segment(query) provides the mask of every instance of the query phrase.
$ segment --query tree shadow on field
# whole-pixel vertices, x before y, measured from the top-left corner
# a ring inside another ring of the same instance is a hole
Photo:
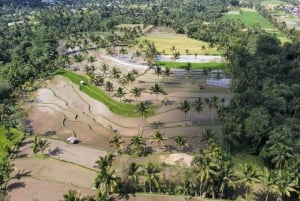
[[[128,193],[122,193],[117,196],[112,197],[112,200],[127,200],[125,201],[129,200],[130,197]]]
[[[259,190],[259,191],[254,192],[254,200],[257,201],[265,201],[266,195],[267,197],[267,192],[263,190]],[[276,201],[277,199],[276,194],[270,192],[269,194],[268,201]]]
[[[16,182],[9,184],[7,187],[7,191],[9,192],[15,189],[21,188],[25,188],[26,186],[27,185],[23,182]]]
[[[43,134],[45,136],[52,136],[56,134],[56,131],[48,131]]]
[[[166,100],[165,99],[164,104],[165,106],[169,106],[173,105],[176,101]]]
[[[49,151],[49,154],[53,156],[57,156],[63,153],[63,150],[61,148],[57,147],[53,148],[55,149]]]
[[[154,122],[149,124],[150,127],[156,129],[165,127],[163,126],[166,124],[160,121],[158,121],[156,122],[155,120]]]

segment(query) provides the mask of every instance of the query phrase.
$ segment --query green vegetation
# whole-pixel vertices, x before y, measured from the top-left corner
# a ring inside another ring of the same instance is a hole
[[[191,63],[191,69],[206,69],[204,68],[211,69],[224,69],[226,67],[227,63],[223,62],[220,63],[216,62],[210,62],[206,63]],[[167,67],[171,68],[184,69],[187,67],[188,63],[189,62],[171,62],[159,61],[155,63],[157,64],[155,65]]]
[[[14,128],[10,128],[9,134],[8,135],[6,130],[3,126],[1,127],[0,128],[0,145],[1,143],[0,150],[0,158],[1,158],[7,155],[7,151],[6,147],[10,147],[15,146],[21,142],[24,137],[24,134],[20,131]],[[9,136],[9,140],[8,138],[7,136]]]
[[[176,47],[177,51],[181,54],[189,54],[193,55],[195,54],[202,55],[206,54],[207,55],[218,55],[221,53],[216,49],[218,48],[211,48],[207,42],[197,40],[189,38],[186,35],[182,34],[169,33],[161,32],[163,33],[158,32],[156,33],[152,33],[142,37],[138,38],[138,41],[141,42],[147,40],[153,42],[154,42],[155,45],[157,50],[162,54],[170,55],[174,52],[171,50],[172,46]],[[138,45],[133,48],[138,49]]]
[[[229,20],[240,21],[245,24],[246,27],[252,27],[258,25],[259,25],[264,29],[271,29],[275,30],[276,28],[266,19],[260,15],[259,14],[256,10],[248,9],[243,8],[240,13],[239,15],[224,14],[222,18],[224,20]]]
[[[91,97],[101,102],[107,106],[113,113],[115,113],[119,115],[130,117],[139,117],[140,115],[137,111],[135,105],[127,104],[117,101],[112,98],[107,94],[99,88],[89,83],[88,79],[84,76],[79,75],[75,73],[63,70],[58,70],[56,74],[61,75],[68,78],[69,79],[74,83],[80,86],[80,90],[82,91]],[[150,106],[148,115],[153,115],[155,112],[155,106]],[[84,81],[85,84],[81,85],[79,82]]]

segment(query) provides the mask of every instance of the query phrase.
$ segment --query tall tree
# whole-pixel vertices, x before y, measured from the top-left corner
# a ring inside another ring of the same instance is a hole
[[[119,155],[120,154],[121,154],[123,149],[125,148],[123,146],[124,142],[121,137],[120,135],[116,134],[113,138],[109,143],[112,148],[113,145],[116,149]]]
[[[140,175],[139,170],[138,172],[140,166],[136,163],[132,162],[133,163],[130,163],[128,168],[128,172],[127,174],[130,179],[131,183],[131,193],[134,193],[135,188],[137,184],[139,173]]]
[[[165,91],[164,91],[162,86],[156,83],[156,84],[153,85],[155,86],[151,86],[150,91],[151,89],[152,93],[156,94],[157,100],[157,104],[158,102],[158,94],[165,94]]]
[[[138,113],[139,112],[142,116],[142,119],[144,119],[147,115],[149,111],[148,109],[149,109],[148,105],[144,102],[140,102],[140,103],[136,105],[136,109]]]
[[[164,137],[164,133],[160,131],[157,130],[157,131],[152,134],[150,138],[151,144],[154,142],[156,142],[158,145],[158,150],[160,150],[160,148],[164,145],[163,142],[164,141],[168,139],[169,138]]]
[[[136,135],[131,138],[130,143],[128,146],[129,146],[132,152],[138,154],[139,156],[143,155],[145,150],[146,144],[144,137],[141,135]]]
[[[121,98],[125,96],[123,95],[127,94],[125,93],[123,88],[121,87],[119,87],[116,92],[115,96],[120,98],[120,102],[121,102]]]
[[[181,136],[176,136],[174,139],[175,143],[179,146],[179,151],[181,152],[182,151],[182,147],[187,145],[187,141],[186,140],[183,136],[179,135]]]
[[[144,181],[145,186],[148,183],[149,193],[152,193],[153,187],[153,186],[157,188],[159,187],[159,181],[161,177],[160,170],[158,167],[153,164],[153,163],[150,162],[146,164],[143,171],[143,175],[145,176]]]
[[[200,112],[204,111],[203,110],[204,105],[203,107],[204,104],[203,101],[201,97],[199,97],[193,102],[193,106],[195,110],[198,114],[199,116]],[[198,116],[198,125],[199,123],[199,119],[200,119]]]
[[[245,189],[245,196],[247,201],[248,199],[248,193],[251,189],[254,183],[258,183],[260,175],[258,174],[256,166],[252,165],[253,164],[248,164],[246,163],[243,167],[240,176],[240,182],[244,183],[246,188]]]
[[[131,91],[131,92],[136,99],[137,102],[137,98],[141,96],[142,88],[134,87]]]
[[[187,124],[186,123],[187,119],[187,115],[190,110],[190,103],[186,100],[185,100],[181,103],[180,107],[177,108],[179,109],[184,113],[185,117],[185,127]]]

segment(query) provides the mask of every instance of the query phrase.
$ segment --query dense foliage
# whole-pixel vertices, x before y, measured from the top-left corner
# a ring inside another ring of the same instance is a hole
[[[127,182],[120,182],[111,166],[100,169],[95,185],[100,190],[101,196],[106,197],[120,185],[119,192],[136,191],[163,191],[170,194],[201,195],[205,194],[209,197],[222,197],[233,198],[230,193],[235,186],[231,182],[238,181],[246,186],[245,197],[255,182],[260,182],[271,191],[283,200],[295,200],[299,199],[300,123],[300,45],[296,30],[288,31],[284,23],[277,23],[267,11],[260,7],[258,1],[239,1],[209,0],[169,0],[159,1],[137,0],[64,0],[52,6],[33,0],[24,2],[19,0],[9,1],[1,0],[0,6],[0,107],[1,133],[7,134],[5,139],[9,140],[10,129],[18,126],[16,111],[13,104],[15,100],[26,97],[26,92],[30,90],[37,79],[50,77],[59,68],[71,62],[67,54],[78,48],[82,50],[100,47],[107,48],[108,53],[113,54],[115,46],[125,46],[134,43],[136,37],[141,35],[143,26],[150,25],[171,27],[178,33],[185,33],[190,37],[208,42],[222,50],[229,62],[228,71],[232,77],[232,90],[235,95],[228,106],[218,108],[220,118],[223,122],[224,150],[214,141],[209,141],[207,148],[200,151],[195,158],[193,167],[180,172],[181,182],[178,186],[171,178],[162,179],[160,168],[148,163],[141,171],[143,183],[138,183],[134,176],[138,177],[138,165],[131,165]],[[249,28],[240,22],[219,19],[229,7],[239,5],[256,6],[260,14],[267,18],[292,39],[293,43],[281,44],[277,38],[263,30],[259,25]],[[233,173],[231,160],[227,154],[242,147],[249,152],[262,158],[270,170],[266,170],[266,178],[258,175],[254,166],[245,164],[239,174]],[[0,183],[3,191],[11,170],[10,156],[0,160]],[[149,54],[147,64],[152,67],[156,52],[154,44],[148,43],[145,48]],[[138,135],[137,140],[139,146],[132,142],[131,151],[139,153],[144,151],[144,142]],[[144,24],[134,29],[116,28],[123,23]],[[141,104],[138,110],[144,118],[148,108]],[[81,62],[85,57],[78,55],[73,58]],[[107,88],[111,88],[109,83],[106,83]],[[7,148],[7,154],[12,148]],[[279,175],[275,180],[273,175]],[[94,82],[101,82],[94,78]],[[271,178],[273,182],[269,187]]]

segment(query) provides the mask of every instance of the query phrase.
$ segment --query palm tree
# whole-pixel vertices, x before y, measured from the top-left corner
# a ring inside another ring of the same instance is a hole
[[[101,68],[103,72],[103,76],[105,76],[106,73],[109,69],[109,65],[105,63],[104,62],[101,66]]]
[[[124,147],[123,146],[124,142],[121,137],[120,135],[116,134],[113,138],[109,143],[112,148],[113,145],[116,149],[118,154],[122,154],[121,153]]]
[[[172,72],[170,68],[168,67],[167,66],[163,72],[163,75],[166,79],[171,76],[169,75],[172,75]]]
[[[220,175],[221,180],[220,189],[219,187],[220,195],[221,195],[220,198],[223,196],[224,192],[224,190],[228,187],[235,187],[235,182],[237,179],[237,177],[232,167],[232,164],[228,161],[226,161],[223,165],[221,169],[221,177]]]
[[[143,120],[149,111],[147,110],[149,109],[148,105],[144,102],[140,102],[140,103],[136,105],[136,109],[138,113],[139,112],[142,116],[142,118]]]
[[[7,184],[7,181],[8,183],[10,177],[10,173],[14,170],[13,165],[10,158],[6,156],[5,156],[0,159],[0,192],[5,192]]]
[[[195,110],[198,114],[199,115],[202,110],[203,112],[203,104],[204,104],[202,99],[203,98],[199,97],[193,102],[193,105],[195,109]],[[200,119],[198,116],[198,125],[199,123],[199,119]]]
[[[278,195],[277,200],[286,200],[283,198],[287,197],[290,197],[292,192],[297,192],[297,181],[294,180],[291,173],[285,170],[280,170],[279,173],[279,175],[276,175],[278,179],[276,183],[276,186],[278,190]]]
[[[184,111],[185,119],[185,125],[186,127],[187,115],[187,114],[190,110],[190,103],[186,100],[185,100],[181,103],[180,107],[177,108],[180,109],[183,113]]]
[[[39,152],[42,152],[42,155],[44,151],[50,146],[50,142],[47,141],[49,140],[44,139],[46,140],[42,140],[39,136],[36,135],[34,138],[33,149],[33,153],[36,154]]]
[[[113,158],[114,160],[115,155],[114,155],[111,153],[108,154],[104,156],[105,157],[99,156],[99,159],[95,162],[96,164],[95,168],[96,167],[101,170],[108,169],[112,166]]]
[[[219,107],[218,102],[219,104],[219,98],[216,96],[212,96],[209,100],[208,104],[209,110],[213,109],[214,107],[217,111]],[[214,120],[214,116],[212,112],[212,123]]]
[[[247,201],[248,199],[248,191],[251,190],[252,187],[254,183],[259,182],[259,178],[260,176],[257,172],[257,170],[255,166],[251,164],[247,164],[247,162],[243,167],[241,174],[240,182],[244,183],[246,188],[245,195]]]
[[[269,199],[269,195],[271,191],[276,189],[277,178],[277,174],[278,174],[276,171],[267,169],[268,168],[264,168],[262,176],[260,178],[260,183],[266,188],[265,190],[266,194],[265,201],[268,201]]]
[[[111,71],[112,74],[114,78],[120,78],[120,74],[121,72],[117,67],[113,67]]]
[[[209,141],[210,139],[214,139],[214,135],[213,130],[209,128],[206,128],[202,131],[201,136],[202,137],[201,141]]]
[[[142,135],[136,135],[131,138],[130,143],[128,146],[130,147],[131,151],[132,151],[140,156],[144,154],[144,149],[145,151],[146,144],[145,140]]]
[[[134,96],[136,99],[137,102],[137,98],[141,96],[142,88],[134,87],[131,91],[131,92]]]
[[[271,158],[271,161],[274,165],[275,163],[275,168],[280,169],[286,165],[288,160],[293,157],[294,150],[293,149],[293,148],[281,142],[279,142],[271,146],[267,149],[268,156]]]
[[[118,91],[116,92],[115,96],[120,98],[120,102],[121,102],[121,98],[124,97],[125,93],[126,94],[123,89],[124,88],[120,87],[116,90]]]
[[[95,84],[97,86],[102,86],[104,83],[104,77],[98,74],[96,74],[93,78],[92,80],[91,78],[91,82]]]
[[[156,83],[156,84],[153,85],[155,86],[151,86],[150,91],[151,89],[152,93],[156,94],[157,98],[157,104],[158,102],[158,94],[161,94],[159,93],[164,94],[165,94],[164,90],[163,90],[162,86]]]
[[[150,138],[151,144],[154,142],[157,142],[158,146],[158,150],[160,150],[160,147],[163,146],[163,141],[169,139],[164,137],[164,133],[157,130],[156,132],[152,134]]]
[[[187,77],[190,77],[190,73],[192,66],[193,65],[189,62],[188,62],[186,67],[185,68],[185,69],[187,73]]]
[[[143,175],[145,176],[144,180],[144,184],[147,184],[148,182],[149,193],[152,193],[152,188],[153,184],[157,189],[159,185],[159,181],[161,177],[160,173],[160,169],[152,163],[150,161],[149,163],[145,165],[145,167],[143,171]]]
[[[109,196],[109,194],[114,192],[115,188],[118,184],[118,179],[116,175],[115,174],[115,170],[106,169],[102,169],[98,174],[94,182],[94,187],[98,189],[101,196],[104,200],[107,200]]]
[[[108,81],[107,81],[105,85],[106,90],[109,92],[109,96],[110,94],[110,93],[113,89],[114,87],[112,82]]]
[[[139,174],[138,169],[139,169],[139,165],[136,163],[133,162],[129,164],[128,172],[127,174],[130,179],[131,183],[131,193],[133,193],[134,189],[134,187],[137,183]]]
[[[155,69],[155,75],[156,73],[159,81],[159,76],[163,73],[162,68],[159,66],[155,67],[154,71]]]
[[[174,139],[175,143],[179,146],[179,150],[181,153],[182,147],[182,146],[186,146],[187,144],[186,140],[183,136],[179,135],[181,136],[176,136]]]
[[[127,75],[126,74],[123,80],[123,83],[126,84],[127,84],[131,83],[135,81],[135,76],[134,72],[128,72]]]

